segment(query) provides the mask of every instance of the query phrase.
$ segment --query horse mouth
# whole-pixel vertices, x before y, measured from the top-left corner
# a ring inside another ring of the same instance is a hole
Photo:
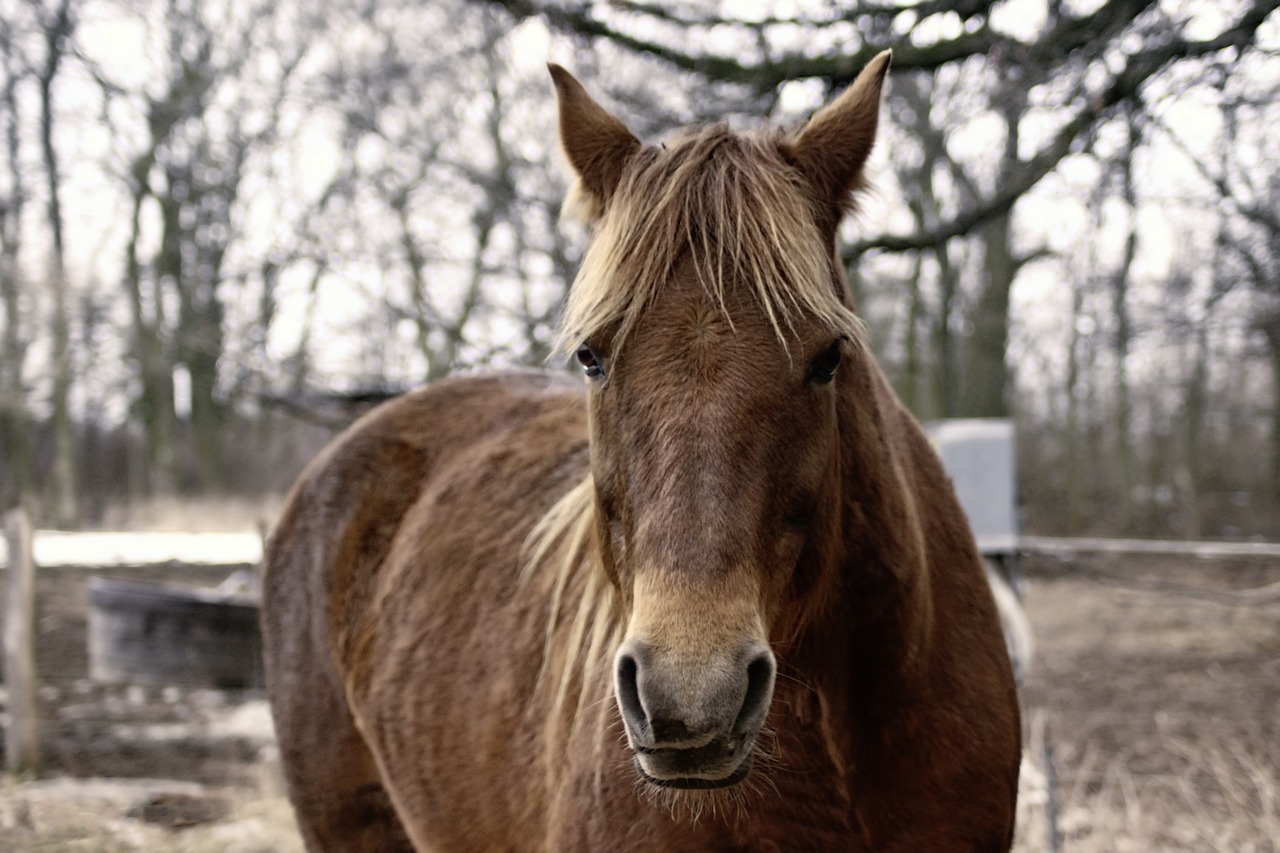
[[[753,763],[753,743],[740,741],[736,744],[717,741],[702,747],[687,749],[637,749],[634,758],[635,769],[645,782],[661,788],[702,790],[725,788],[742,782],[750,773]]]

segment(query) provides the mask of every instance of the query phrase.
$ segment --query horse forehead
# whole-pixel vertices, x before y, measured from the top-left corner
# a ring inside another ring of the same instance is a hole
[[[617,368],[626,388],[624,410],[646,418],[655,418],[681,431],[686,437],[706,440],[716,433],[762,432],[766,425],[785,418],[793,393],[798,387],[801,362],[817,340],[826,340],[820,324],[801,316],[787,316],[783,321],[789,339],[782,340],[777,326],[750,286],[730,279],[721,293],[715,293],[701,280],[690,261],[679,265],[658,297],[643,312],[627,340]]]
[[[690,264],[679,267],[658,298],[644,312],[634,332],[634,349],[645,369],[684,372],[687,379],[712,381],[726,378],[719,373],[732,366],[739,374],[744,367],[751,367],[757,381],[788,367],[788,351],[780,340],[768,313],[748,287],[729,279],[721,293],[715,293],[698,278]]]
[[[620,368],[632,374],[627,377],[632,393],[645,400],[644,408],[666,409],[669,416],[678,420],[702,421],[717,417],[732,417],[738,412],[766,408],[783,393],[791,371],[787,353],[770,331],[755,335],[741,324],[732,325],[721,313],[690,313],[677,323],[664,327],[648,341],[638,340],[640,353],[635,359],[623,363]]]
[[[749,465],[783,437],[796,431],[788,426],[789,410],[774,383],[758,381],[749,365],[734,361],[712,371],[684,363],[665,368],[663,379],[635,388],[620,417],[626,435],[644,449],[644,458],[658,465],[654,470],[683,482],[690,479],[703,483],[742,476]],[[703,459],[711,467],[686,470],[676,461],[682,457]]]

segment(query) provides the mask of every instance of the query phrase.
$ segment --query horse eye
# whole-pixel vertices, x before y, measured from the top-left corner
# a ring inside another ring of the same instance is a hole
[[[577,360],[584,370],[586,376],[592,378],[597,378],[603,375],[603,368],[598,358],[592,349],[584,342],[576,351],[575,355]]]
[[[810,367],[809,380],[816,385],[823,385],[831,382],[840,363],[842,355],[841,346],[844,338],[837,341],[813,359]]]

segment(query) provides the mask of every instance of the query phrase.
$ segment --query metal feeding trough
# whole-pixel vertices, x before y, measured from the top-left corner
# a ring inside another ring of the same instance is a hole
[[[95,577],[88,580],[90,678],[100,681],[200,686],[226,689],[264,686],[257,600],[251,596],[227,591],[227,584],[216,590],[131,582]]]

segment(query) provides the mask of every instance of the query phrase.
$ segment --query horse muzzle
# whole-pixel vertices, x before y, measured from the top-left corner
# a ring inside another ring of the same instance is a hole
[[[749,775],[753,762],[754,736],[718,739],[704,747],[686,749],[670,748],[650,749],[637,746],[634,760],[637,771],[646,782],[660,787],[684,789],[710,789],[728,787],[742,781]]]
[[[646,642],[631,640],[623,644],[616,659],[615,686],[618,705],[638,772],[647,782],[661,787],[703,789],[725,787],[742,781],[750,772],[755,741],[767,715],[776,675],[776,663],[771,650],[757,642],[745,642],[732,652],[693,664],[657,652]]]

